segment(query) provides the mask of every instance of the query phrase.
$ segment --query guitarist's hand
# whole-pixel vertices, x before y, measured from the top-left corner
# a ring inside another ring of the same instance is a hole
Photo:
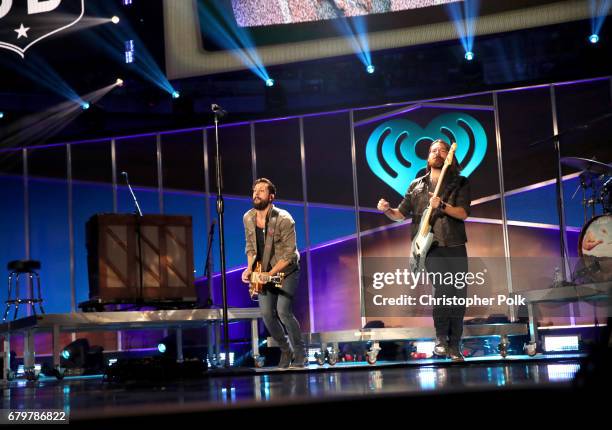
[[[242,282],[248,284],[250,283],[250,279],[252,272],[252,270],[248,268],[244,270],[242,274]]]
[[[377,209],[382,212],[386,212],[389,208],[390,210],[390,204],[384,199],[380,199],[377,205]]]
[[[433,193],[429,192],[430,196],[432,196],[429,201],[432,208],[435,209],[439,208],[441,203],[441,199],[438,197],[433,197]]]

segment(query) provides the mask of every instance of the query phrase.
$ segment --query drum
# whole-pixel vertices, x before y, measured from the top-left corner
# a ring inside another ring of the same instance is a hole
[[[612,214],[604,214],[593,218],[585,225],[581,231],[578,244],[579,247],[578,252],[581,258],[581,272],[585,280],[595,282],[612,281]]]

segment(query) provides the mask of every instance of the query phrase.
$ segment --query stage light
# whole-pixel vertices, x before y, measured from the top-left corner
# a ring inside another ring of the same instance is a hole
[[[4,118],[4,113],[2,112],[0,112],[0,119]]]
[[[89,353],[90,347],[88,340],[83,338],[79,338],[65,347],[61,353],[61,361],[60,366],[66,368],[82,368],[85,366],[86,358],[87,354]]]
[[[121,87],[124,85],[124,81],[120,78],[119,77],[116,81],[115,85]]]
[[[233,366],[234,362],[234,358],[235,356],[234,352],[230,352],[229,354],[229,358],[230,366]],[[225,356],[226,356],[224,352],[222,352],[218,355],[220,355],[220,361],[223,362],[225,361]]]
[[[275,82],[272,78],[268,78],[265,82],[265,83],[267,87],[271,87],[273,86]]]
[[[128,64],[134,63],[135,50],[134,41],[135,40],[128,40],[123,43],[125,44],[124,45],[125,63]]]
[[[589,41],[593,44],[594,44],[598,43],[599,39],[599,36],[597,34],[593,34],[589,36]]]
[[[78,338],[63,349],[60,355],[60,367],[67,369],[80,369],[77,374],[88,371],[99,371],[104,367],[103,356],[103,348],[100,346],[91,346],[86,338]]]
[[[111,22],[114,24],[118,24],[120,22],[120,18],[118,16],[114,16],[111,18]]]
[[[579,335],[569,335],[567,336],[544,336],[544,349],[546,352],[565,351],[579,351]]]
[[[84,110],[88,110],[90,108],[90,104],[88,102],[84,102],[81,104],[81,108]]]
[[[456,31],[465,53],[464,59],[471,62],[474,58],[474,53],[473,51],[475,35],[476,23],[479,13],[480,4],[480,0],[466,0],[461,2],[454,2],[447,4],[446,9],[451,18]]]
[[[373,74],[375,70],[375,67],[371,64],[370,64],[366,67],[366,71],[370,74]]]
[[[157,342],[157,349],[163,358],[174,360],[178,360],[177,340],[176,333],[171,333]],[[184,338],[186,339],[182,339],[182,353],[184,359],[189,359],[200,358],[200,352],[194,343],[192,339]]]
[[[177,91],[173,91],[172,94],[172,98],[177,99],[180,97],[180,93]]]

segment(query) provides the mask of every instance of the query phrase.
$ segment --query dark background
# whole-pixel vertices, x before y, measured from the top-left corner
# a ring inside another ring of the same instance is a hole
[[[180,99],[172,100],[168,94],[136,73],[131,66],[122,63],[123,51],[122,41],[112,37],[113,25],[109,24],[55,36],[27,52],[30,58],[37,57],[79,94],[85,94],[113,82],[121,76],[127,84],[111,92],[48,141],[60,141],[189,127],[211,124],[210,103],[218,103],[231,113],[225,121],[237,121],[413,100],[519,86],[609,75],[612,71],[612,60],[609,37],[609,22],[604,24],[598,45],[591,45],[587,40],[591,27],[588,20],[479,37],[475,41],[476,60],[466,63],[462,45],[456,41],[374,52],[372,58],[377,73],[368,75],[355,55],[272,67],[267,70],[277,83],[269,89],[250,70],[173,81],[172,85],[182,93]],[[63,101],[33,76],[26,63],[14,53],[2,49],[0,53],[0,111],[5,112],[0,131],[21,117],[45,110]],[[118,0],[87,0],[87,16],[110,16],[118,13],[142,42],[137,51],[146,48],[161,70],[165,70],[162,7],[161,0],[136,0],[130,8],[121,7]],[[402,17],[403,13],[368,17],[374,29],[378,20],[389,26]],[[278,37],[279,28],[257,28],[270,37]],[[313,33],[305,29],[292,32],[308,39]],[[501,2],[482,2],[482,14],[493,4]],[[330,22],[312,24],[330,29],[334,27]],[[41,144],[40,140],[23,144]]]

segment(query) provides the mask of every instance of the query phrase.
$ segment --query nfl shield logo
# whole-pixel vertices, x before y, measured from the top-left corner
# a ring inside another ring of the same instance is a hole
[[[46,38],[62,31],[76,24],[84,16],[84,0],[0,0],[0,48],[4,48],[12,51],[24,58],[26,51],[35,44]]]

